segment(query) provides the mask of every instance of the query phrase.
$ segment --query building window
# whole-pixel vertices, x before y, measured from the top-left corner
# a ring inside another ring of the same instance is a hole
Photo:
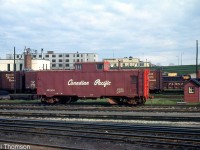
[[[60,64],[59,63],[59,67],[62,67],[64,65]]]
[[[20,70],[22,70],[23,64],[20,64]]]
[[[79,54],[77,54],[77,57],[79,57]]]
[[[45,57],[49,57],[49,55],[45,55]]]
[[[65,57],[69,57],[69,54],[66,54]]]
[[[60,54],[59,57],[62,57],[62,54]]]
[[[10,71],[10,64],[7,64],[7,71]]]
[[[17,58],[19,58],[19,55],[17,55]]]
[[[43,57],[41,56],[43,55],[39,55],[39,58]]]
[[[75,65],[76,70],[81,70],[82,68],[82,64],[76,64],[76,67]]]
[[[52,67],[56,67],[56,64],[52,64]]]
[[[54,59],[52,59],[52,62],[56,62],[56,60]]]
[[[77,62],[79,62],[79,59],[77,59]]]
[[[188,89],[189,93],[190,94],[196,93],[195,92],[195,87],[189,87],[189,91]]]
[[[56,57],[56,55],[52,55],[52,57]]]
[[[59,59],[59,62],[62,62],[62,59]]]
[[[83,57],[83,54],[81,54],[81,57]]]
[[[65,62],[69,62],[69,59],[66,59]]]
[[[66,64],[66,67],[69,67],[69,64]]]

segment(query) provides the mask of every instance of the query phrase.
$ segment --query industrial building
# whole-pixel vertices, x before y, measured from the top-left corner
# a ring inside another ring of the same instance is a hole
[[[72,53],[54,53],[54,51],[47,51],[47,53],[44,53],[42,48],[41,52],[39,52],[36,50],[28,49],[31,53],[31,57],[33,61],[36,60],[49,60],[51,64],[50,69],[55,70],[59,69],[63,70],[68,69],[73,69],[74,67],[74,63],[77,62],[94,62],[98,61],[98,55],[94,53],[78,53],[80,52]],[[19,60],[21,59],[24,59],[24,54],[17,54],[16,53],[15,58]],[[13,59],[14,57],[14,55],[12,54],[7,54],[6,57],[6,59]]]
[[[151,65],[151,63],[150,62],[146,62],[140,61],[140,60],[139,58],[135,58],[129,57],[130,58],[124,57],[126,58],[113,58],[103,59],[103,61],[106,61],[110,63],[111,67],[119,67],[119,63],[120,65],[120,67],[150,67]]]
[[[19,57],[15,59],[15,62],[14,61],[14,57],[10,57],[6,59],[0,59],[0,71],[14,71],[14,63],[15,63],[16,69],[16,71],[27,70],[49,70],[50,68],[50,62],[49,60],[41,59],[32,59],[32,57],[29,49],[26,49],[24,53],[22,54],[20,58]]]

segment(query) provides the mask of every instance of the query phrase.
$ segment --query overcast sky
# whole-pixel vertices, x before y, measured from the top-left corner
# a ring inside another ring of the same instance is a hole
[[[132,56],[146,61],[150,61],[154,64],[168,65],[171,63],[177,64],[181,64],[181,54],[182,56],[182,64],[195,64],[196,46],[196,40],[200,40],[200,0],[112,0],[0,0],[0,57],[5,58],[6,53],[12,53],[15,45],[17,53],[22,53],[25,46],[40,51],[42,47],[45,52],[51,50],[60,53],[76,52],[97,53],[100,61],[104,58],[119,58]]]

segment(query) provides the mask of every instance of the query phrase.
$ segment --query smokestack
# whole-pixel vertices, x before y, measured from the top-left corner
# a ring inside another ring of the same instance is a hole
[[[31,53],[31,49],[29,48],[27,48],[25,53],[24,54],[24,69],[28,69],[28,70],[32,69],[32,62]]]

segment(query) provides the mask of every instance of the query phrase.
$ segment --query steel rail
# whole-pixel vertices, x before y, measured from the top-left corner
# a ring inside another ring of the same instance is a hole
[[[134,133],[137,132],[151,133],[158,134],[170,134],[186,136],[191,136],[200,137],[200,132],[198,133],[197,134],[197,130],[182,131],[178,131],[171,129],[159,130],[161,129],[152,128],[148,127],[141,129],[137,127],[127,128],[121,128],[113,126],[112,128],[100,128],[99,126],[97,127],[89,127],[89,128],[84,126],[84,127],[81,128],[93,130],[98,130],[115,131],[120,131],[126,132],[127,135],[131,132],[135,131],[134,132]],[[69,129],[63,128],[67,126],[58,126],[53,124],[51,125],[46,125],[38,124],[37,126],[34,124],[28,124],[28,125],[25,123],[16,123],[13,125],[6,123],[0,123],[0,127],[15,127],[19,128],[34,129],[41,129],[42,126],[45,129],[57,131],[65,131],[72,132],[89,133],[93,133],[93,131],[90,131],[78,130]],[[99,132],[98,134],[104,134],[104,132],[102,133]],[[196,139],[191,139],[194,141],[196,141]],[[132,135],[131,133],[130,137]]]
[[[200,108],[194,107],[187,107],[189,108],[183,107],[182,108],[176,107],[160,107],[162,108],[154,107],[144,107],[140,108],[134,107],[83,107],[85,106],[77,107],[72,107],[54,106],[56,107],[48,106],[0,106],[0,111],[1,109],[4,110],[40,110],[57,111],[57,110],[64,111],[66,110],[71,111],[112,111],[129,112],[184,112],[189,113],[196,112],[200,112]]]
[[[59,131],[60,130],[63,128],[69,127],[71,128],[72,124],[74,128],[74,126],[78,126],[80,129],[83,125],[85,129],[94,129],[109,130],[114,131],[112,130],[117,130],[129,132],[135,131],[146,132],[150,132],[154,131],[154,133],[162,133],[175,134],[186,135],[184,134],[191,135],[200,136],[200,128],[186,128],[180,127],[160,126],[154,126],[136,125],[128,126],[112,124],[99,124],[95,123],[91,124],[85,123],[62,123],[56,122],[56,125],[55,122],[38,122],[20,121],[15,121],[13,126],[13,122],[7,121],[6,123],[5,120],[2,122],[0,122],[0,126],[15,127],[20,127],[22,124],[24,128],[36,128],[37,126],[41,127],[59,127]],[[51,129],[53,130],[55,128]]]
[[[62,112],[57,113],[53,112],[48,113],[46,112],[24,112],[10,112],[6,111],[8,112],[0,112],[0,116],[10,116],[15,117],[13,116],[22,117],[46,117],[51,118],[49,117],[58,118],[72,118],[97,119],[108,119],[127,120],[139,120],[158,121],[180,121],[178,122],[185,121],[200,122],[200,117],[198,116],[186,117],[188,116],[164,116],[166,115],[160,116],[156,114],[154,115],[145,115],[147,116],[139,115],[141,116],[115,114],[96,114],[85,112],[77,113],[73,112],[69,113]]]

